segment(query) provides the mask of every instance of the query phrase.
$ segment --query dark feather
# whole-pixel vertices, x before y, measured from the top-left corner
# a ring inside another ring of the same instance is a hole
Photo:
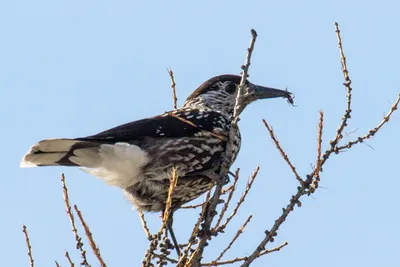
[[[221,119],[221,114],[214,112],[207,112],[207,117],[200,115],[199,110],[193,109],[191,110],[184,110],[174,111],[150,118],[139,120],[124,124],[88,137],[77,138],[77,140],[86,141],[96,141],[108,143],[125,142],[140,141],[146,138],[152,137],[155,138],[171,138],[188,137],[193,136],[201,130],[209,131],[211,132],[215,127],[222,128],[219,124]]]

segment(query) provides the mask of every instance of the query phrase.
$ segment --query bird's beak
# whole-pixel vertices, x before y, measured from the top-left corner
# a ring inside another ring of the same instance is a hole
[[[248,90],[248,94],[252,96],[253,99],[264,99],[281,97],[289,99],[291,99],[291,94],[288,90],[283,90],[267,87],[251,84],[250,84],[247,90]]]

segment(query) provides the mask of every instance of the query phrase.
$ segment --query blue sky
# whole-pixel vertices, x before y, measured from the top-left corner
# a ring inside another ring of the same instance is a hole
[[[225,73],[239,73],[250,38],[249,29],[254,28],[259,34],[250,71],[252,83],[288,89],[295,93],[297,107],[293,108],[282,99],[256,102],[245,110],[240,123],[243,140],[241,152],[234,166],[242,169],[237,193],[244,189],[248,176],[259,163],[261,170],[248,199],[224,237],[211,242],[204,256],[211,260],[223,249],[249,214],[253,214],[253,219],[240,239],[227,255],[227,259],[249,254],[262,239],[264,230],[269,229],[296,189],[297,182],[272,143],[261,121],[265,119],[272,125],[281,143],[302,175],[308,173],[315,160],[318,110],[325,111],[324,145],[333,137],[345,107],[345,92],[333,21],[339,21],[350,74],[353,81],[353,114],[344,140],[350,140],[378,124],[400,91],[398,81],[400,56],[399,5],[396,1],[204,1],[197,3],[178,1],[39,1],[3,1],[0,5],[0,73],[0,111],[2,150],[2,184],[0,191],[2,218],[0,222],[0,259],[3,266],[29,266],[21,224],[28,225],[36,266],[54,266],[54,259],[67,266],[64,253],[67,249],[78,263],[79,259],[68,219],[65,215],[59,176],[64,171],[69,186],[71,201],[79,205],[109,266],[139,266],[148,243],[143,233],[137,214],[118,189],[110,187],[85,173],[73,168],[51,168],[19,169],[19,161],[31,145],[44,138],[85,136],[130,121],[159,114],[172,108],[169,77],[165,69],[171,67],[175,73],[179,105],[199,85],[208,78]],[[400,182],[398,170],[400,115],[395,113],[393,118],[374,139],[330,159],[325,166],[320,191],[303,201],[303,207],[295,210],[281,229],[274,245],[290,242],[283,250],[258,259],[252,266],[398,266],[398,241],[400,237],[400,212],[397,205]],[[175,222],[179,240],[184,240],[199,211],[181,211],[176,213]],[[154,232],[159,226],[159,214],[151,214],[146,217]]]

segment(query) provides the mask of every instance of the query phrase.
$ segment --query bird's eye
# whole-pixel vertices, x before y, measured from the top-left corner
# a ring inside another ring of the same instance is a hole
[[[236,90],[236,84],[232,82],[227,82],[226,87],[225,85],[225,90],[227,93],[231,93],[230,94],[235,92]]]

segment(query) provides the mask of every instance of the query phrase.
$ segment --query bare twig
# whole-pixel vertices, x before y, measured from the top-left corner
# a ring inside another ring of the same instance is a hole
[[[297,173],[296,169],[289,159],[287,155],[283,150],[279,143],[279,142],[274,134],[273,130],[265,120],[263,120],[263,122],[276,146],[280,152],[282,156],[285,160],[292,170],[296,178],[302,186],[304,183],[299,174]]]
[[[233,259],[225,261],[206,263],[200,265],[203,266],[215,266],[226,265],[230,265],[234,263],[242,261],[245,261],[249,258],[247,257],[238,257]],[[261,252],[259,256],[265,255],[270,253],[279,251],[284,247],[288,245],[288,242],[286,242],[281,245],[273,249],[269,250],[265,250],[262,252]]]
[[[65,253],[65,257],[66,257],[70,265],[70,267],[75,267],[75,265],[70,257],[69,253],[68,252],[67,250]]]
[[[321,158],[320,163],[321,168],[333,152],[337,154],[346,148],[350,148],[357,143],[361,143],[365,140],[370,138],[374,136],[377,132],[390,118],[393,112],[396,110],[400,100],[400,94],[388,113],[383,119],[381,123],[373,129],[369,131],[366,135],[357,138],[356,140],[348,142],[348,143],[342,146],[338,146],[338,142],[342,139],[342,132],[347,125],[347,119],[351,117],[351,95],[352,89],[347,67],[346,60],[343,50],[339,27],[337,22],[335,22],[335,29],[337,36],[338,40],[338,44],[341,58],[342,69],[345,81],[344,84],[347,90],[347,107],[342,118],[342,121],[338,128],[336,136],[334,140],[330,141],[330,148],[325,151]],[[307,180],[311,181],[316,173],[315,169],[311,174],[307,176]]]
[[[339,151],[350,148],[354,145],[358,143],[361,143],[366,140],[374,136],[381,128],[384,124],[388,122],[391,116],[395,110],[397,110],[400,100],[400,94],[399,94],[397,99],[395,102],[391,107],[389,111],[384,117],[382,121],[373,129],[369,130],[368,134],[366,134],[363,136],[359,137],[355,140],[354,141],[350,141],[346,144],[342,146],[338,146],[337,149]]]
[[[34,261],[31,249],[30,239],[28,233],[26,225],[23,225],[23,230],[22,230],[25,236],[27,248],[28,250],[28,254],[30,262],[30,267],[34,267]]]
[[[235,190],[235,187],[232,185],[234,184],[231,185],[224,189],[223,187],[221,194],[223,195],[232,191],[233,190]]]
[[[351,79],[350,79],[345,56],[343,50],[342,41],[341,39],[339,27],[337,22],[335,22],[335,30],[338,42],[338,46],[340,55],[343,75],[345,80],[343,84],[347,91],[346,97],[347,99],[347,106],[341,121],[338,128],[334,139],[330,141],[330,148],[326,150],[320,159],[320,165],[315,167],[321,168],[322,166],[334,151],[337,155],[339,153],[338,146],[339,141],[343,138],[343,131],[347,125],[347,120],[351,118],[351,112],[352,112],[351,108],[352,94]],[[306,181],[312,181],[313,177],[317,175],[317,169],[313,169],[315,170],[307,177]],[[313,193],[314,192],[313,188],[309,193]]]
[[[243,225],[239,228],[236,234],[229,244],[212,263],[214,263],[214,264],[218,262],[232,246],[234,243],[243,232],[243,231],[246,226],[250,221],[252,217],[252,215],[250,215],[246,220]],[[211,267],[211,264],[210,265]]]
[[[85,233],[89,241],[90,247],[91,245],[92,250],[99,262],[101,267],[106,267],[106,265],[100,253],[100,251],[96,244],[94,240],[91,232],[89,227],[85,221],[80,210],[78,209],[77,205],[74,205],[74,208],[77,213],[78,216],[85,231]]]
[[[140,210],[138,210],[138,212],[141,222],[143,229],[147,238],[150,238],[150,231],[147,225],[147,223],[144,216],[143,212]]]
[[[259,257],[264,250],[267,243],[273,242],[275,237],[280,226],[286,219],[289,214],[294,208],[296,204],[300,207],[299,200],[305,193],[312,181],[312,176],[306,176],[310,178],[303,182],[303,183],[298,189],[296,195],[292,196],[287,207],[282,209],[282,214],[275,222],[271,229],[265,231],[266,236],[260,243],[254,251],[245,261],[241,267],[247,266],[246,267],[250,265],[255,259]],[[272,128],[268,126],[267,128],[272,138],[276,136],[275,135]],[[264,124],[267,126],[268,125],[264,120]],[[289,164],[290,161],[285,161]],[[323,164],[322,160],[320,164]],[[278,150],[280,148],[277,146]]]
[[[56,261],[55,260],[56,267],[61,267],[59,263]]]
[[[76,244],[76,248],[79,249],[82,259],[81,265],[83,265],[89,267],[90,265],[87,260],[86,255],[86,251],[83,247],[84,243],[83,245],[82,239],[79,235],[75,224],[74,217],[73,213],[72,212],[68,194],[68,189],[66,183],[64,174],[61,174],[61,179],[63,190],[64,201],[66,209],[66,212],[69,218],[72,228],[72,230],[75,236]]]
[[[238,168],[235,172],[234,183],[233,181],[232,189],[229,193],[228,197],[220,213],[220,215],[216,224],[213,229],[215,231],[219,226],[229,205],[232,198],[233,194],[235,190],[234,190],[238,181],[239,177],[239,173],[240,169]]]
[[[174,109],[177,109],[177,103],[176,88],[175,88],[176,86],[174,78],[174,75],[172,69],[170,68],[171,69],[167,69],[169,75],[171,79],[171,85],[173,101],[174,105]]]
[[[170,182],[167,199],[165,208],[163,212],[162,225],[157,235],[160,237],[164,231],[164,239],[163,237],[161,252],[162,250],[162,256],[167,257],[169,253],[167,248],[170,248],[169,244],[169,240],[167,234],[168,230],[170,234],[178,256],[180,255],[180,251],[179,246],[172,228],[172,214],[173,210],[172,209],[173,202],[172,196],[177,185],[178,181],[178,175],[177,170],[174,166],[171,171],[171,175],[169,178]],[[166,259],[160,258],[160,263],[166,263]]]
[[[171,263],[178,263],[178,260],[168,257],[164,255],[156,254],[158,253],[153,253],[153,256],[160,259],[165,260]]]
[[[170,216],[172,204],[172,197],[174,190],[177,185],[178,179],[177,169],[174,167],[173,166],[170,180],[170,184],[168,192],[168,198],[167,196],[166,206],[163,215],[163,223],[160,231],[165,228],[165,226]]]
[[[220,225],[216,231],[223,231],[229,223],[233,217],[237,214],[237,212],[242,204],[245,200],[246,197],[252,186],[260,168],[258,165],[255,170],[253,172],[250,178],[247,183],[246,188],[233,211],[223,224],[221,226]]]
[[[251,64],[251,58],[257,36],[256,30],[252,29],[251,30],[252,38],[250,42],[249,49],[248,47],[246,57],[245,64],[241,66],[243,70],[240,85],[239,83],[238,91],[236,97],[234,109],[232,125],[236,125],[239,119],[239,115],[242,110],[243,110],[242,101],[243,90],[245,89],[246,79],[249,77],[248,72],[249,68]],[[231,132],[233,132],[232,129]]]
[[[178,175],[177,170],[174,166],[171,170],[170,182],[166,204],[165,208],[162,214],[162,224],[159,231],[155,235],[150,235],[149,231],[148,237],[150,241],[150,245],[145,254],[144,259],[141,266],[153,266],[151,260],[155,257],[159,258],[161,262],[165,263],[165,261],[168,261],[168,249],[163,249],[169,247],[166,243],[167,241],[167,234],[166,236],[167,229],[167,225],[169,222],[172,211],[172,196],[177,185],[178,179]],[[159,244],[160,238],[164,234],[162,254],[163,255],[159,255],[155,253]],[[177,247],[176,248],[178,255],[180,254],[179,248],[177,244],[173,244]],[[176,241],[174,236],[172,236],[174,243]]]
[[[317,187],[318,189],[318,184],[320,180],[321,164],[321,157],[322,143],[323,123],[323,112],[321,111],[319,112],[320,116],[318,128],[317,147],[317,157],[315,167],[315,180],[314,178],[313,183],[310,188],[310,189],[315,190]]]
[[[180,209],[195,209],[203,206],[204,205],[204,201],[203,203],[195,204],[196,205],[191,205],[181,206]]]
[[[336,136],[335,137],[330,143],[332,148],[336,147],[338,143],[343,137],[342,133],[344,129],[347,125],[347,120],[351,118],[351,111],[352,113],[351,106],[352,94],[351,79],[350,79],[347,67],[346,58],[343,51],[342,42],[339,27],[337,22],[335,22],[335,30],[337,37],[338,41],[338,45],[341,59],[342,71],[344,76],[344,80],[345,80],[343,84],[345,87],[347,91],[346,98],[347,96],[347,107],[344,114],[342,118],[342,121],[337,130]]]
[[[201,223],[204,219],[205,214],[210,200],[211,191],[208,191],[207,196],[206,194],[206,199],[203,204],[201,212],[197,221],[193,228],[192,232],[190,236],[189,241],[179,260],[178,264],[175,266],[182,266],[182,263],[185,267],[186,265],[186,260],[188,256],[188,254],[196,240],[196,238],[200,230],[199,229]]]

